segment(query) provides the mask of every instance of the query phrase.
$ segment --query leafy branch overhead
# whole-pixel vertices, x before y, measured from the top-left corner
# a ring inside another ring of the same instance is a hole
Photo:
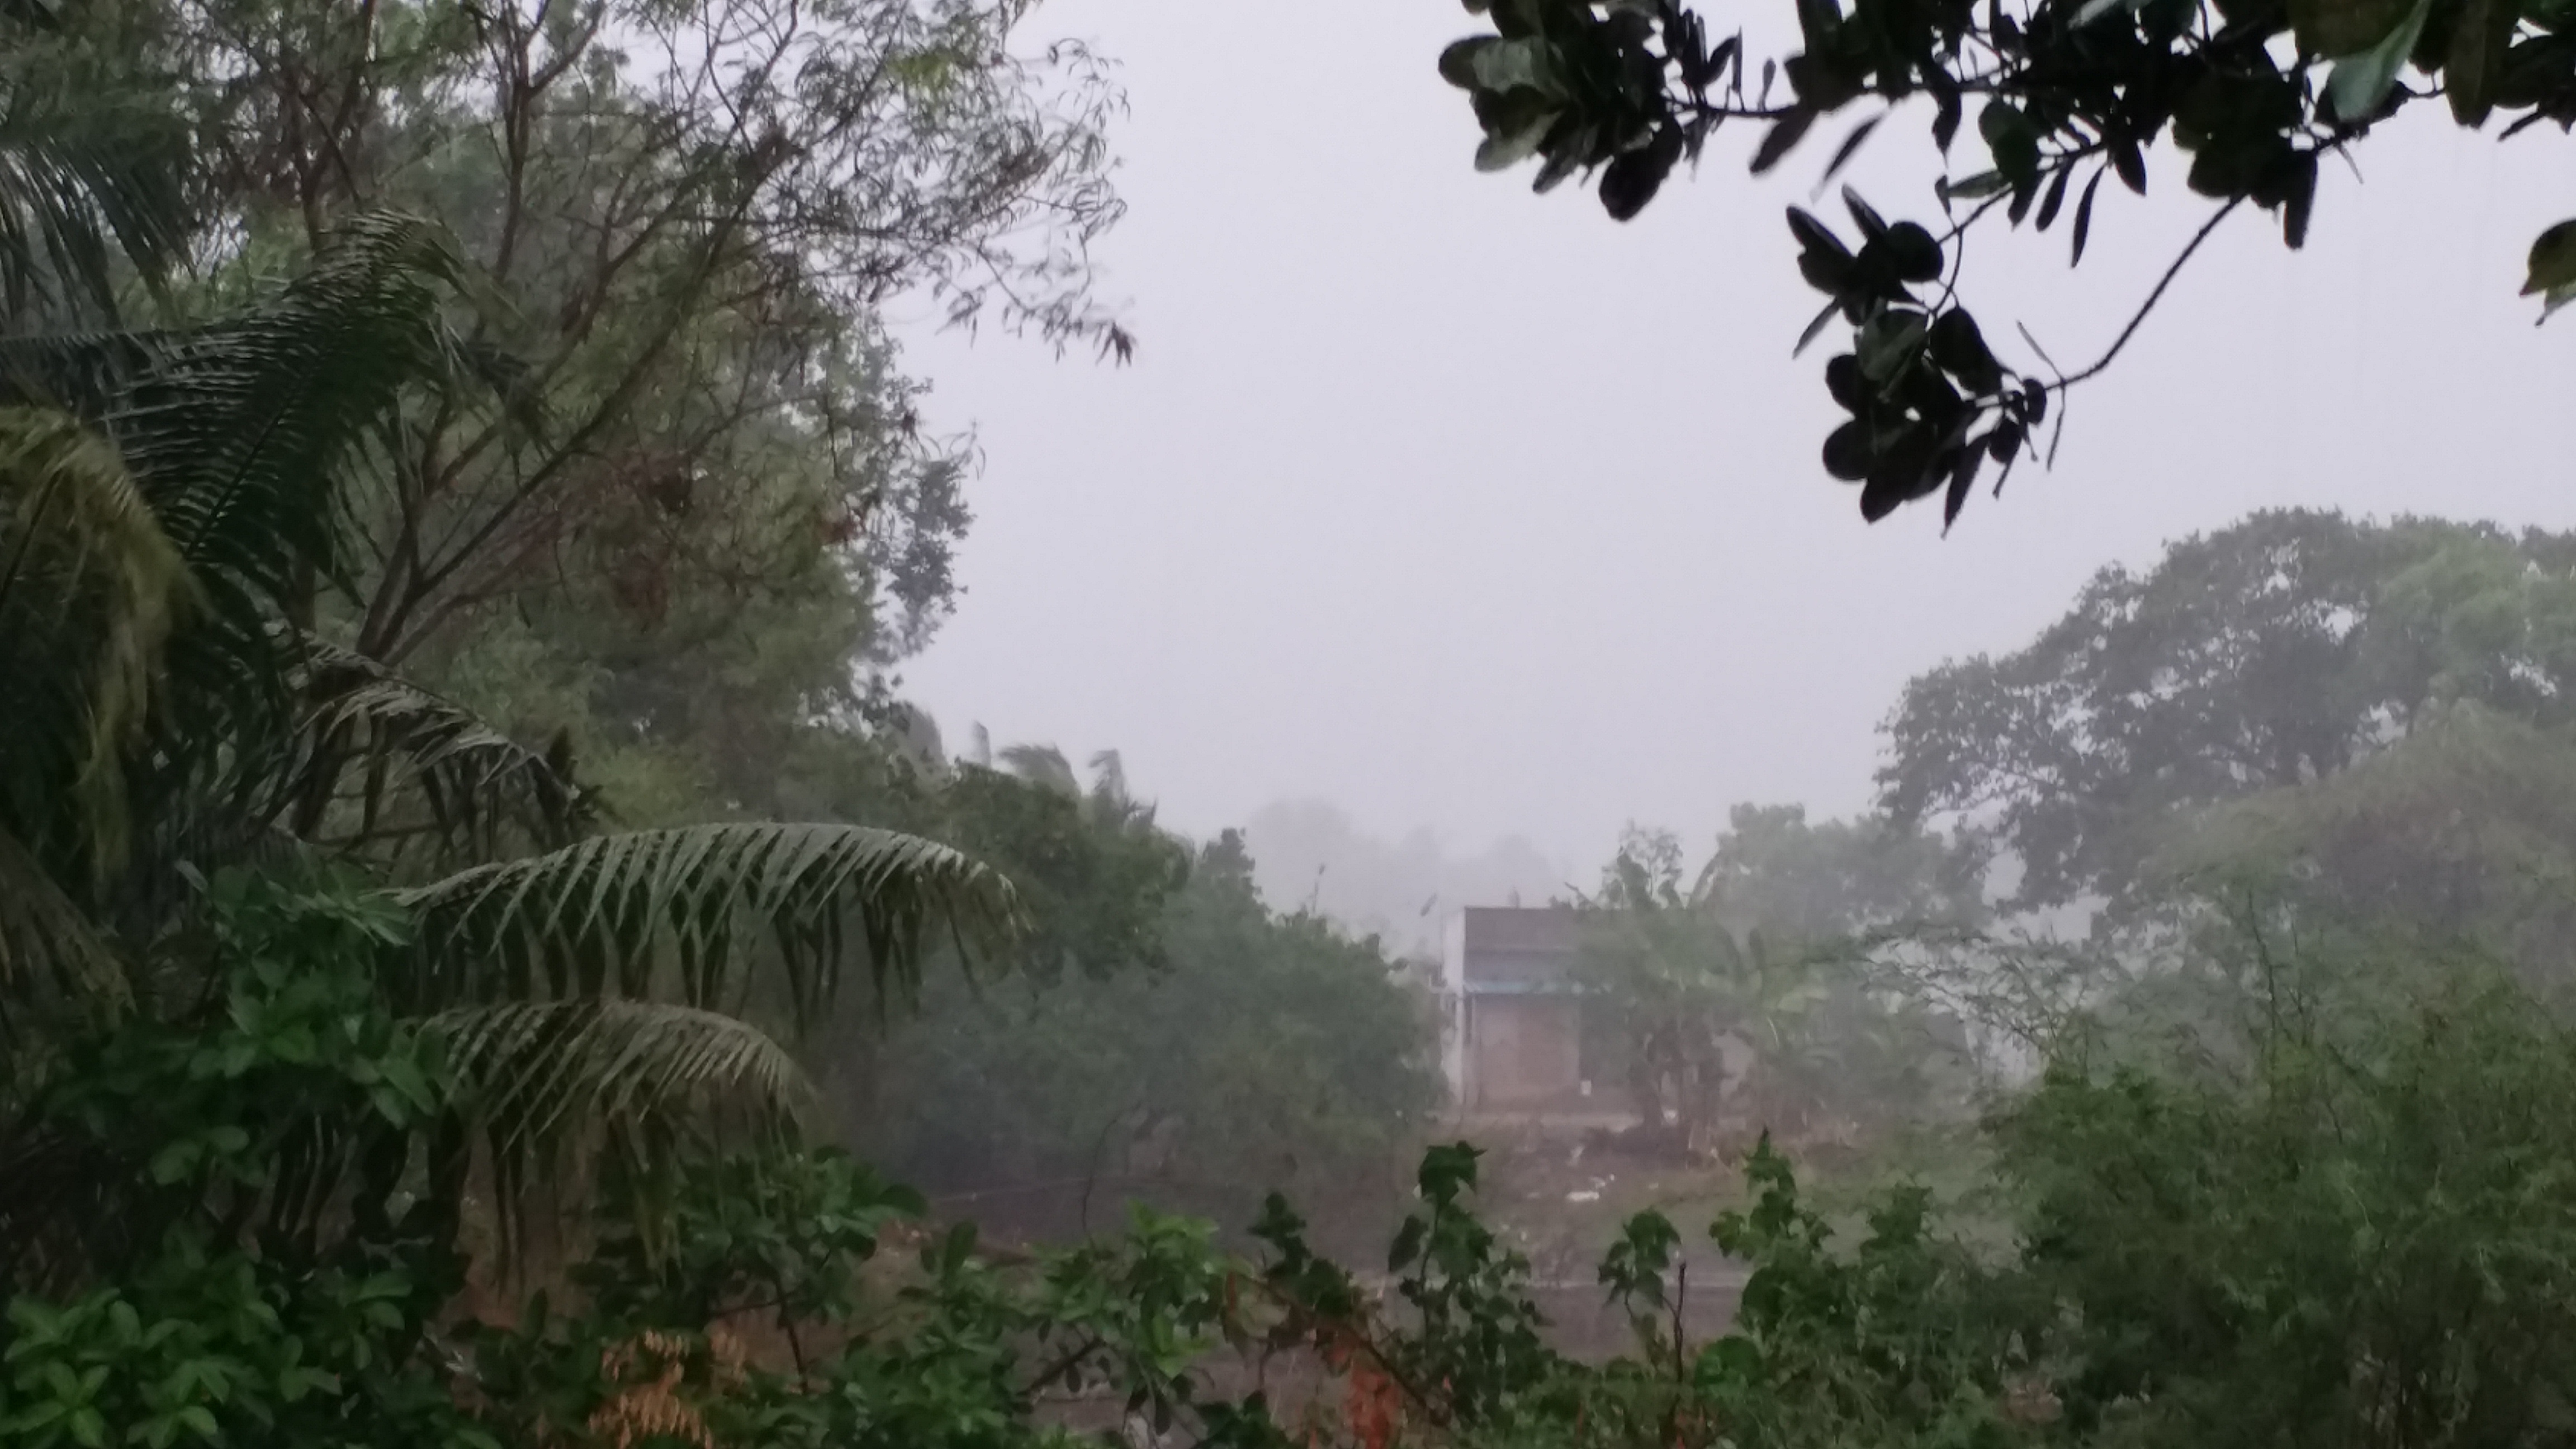
[[[1825,368],[1828,388],[1849,417],[1823,444],[1826,471],[1861,488],[1862,514],[1874,522],[1908,501],[1941,495],[1946,528],[1990,466],[1997,492],[2017,460],[2054,453],[2038,439],[2052,398],[2106,370],[2217,224],[2248,203],[2275,214],[2293,249],[2308,235],[2322,162],[2411,104],[2441,96],[2457,124],[2475,130],[2501,114],[2503,137],[2545,120],[2576,126],[2576,4],[2568,0],[1819,0],[1796,0],[1801,48],[1748,77],[1743,35],[1712,36],[1703,16],[1676,0],[1466,0],[1494,29],[1453,43],[1439,58],[1442,76],[1469,94],[1484,135],[1477,166],[1498,171],[1535,157],[1542,193],[1583,173],[1614,220],[1633,219],[1727,121],[1761,124],[1750,169],[1770,172],[1828,116],[1856,115],[1823,167],[1830,181],[1903,101],[1922,95],[1945,163],[1938,225],[1886,220],[1846,187],[1850,233],[1795,207],[1787,213],[1805,280],[1828,299],[1798,350],[1840,319],[1852,340]],[[2082,262],[2106,176],[2144,196],[2149,149],[2168,139],[2189,158],[2186,186],[2217,206],[2097,359],[2066,371],[2024,331],[2027,357],[2008,364],[1994,353],[1960,294],[1967,233],[2000,210],[2008,227],[2067,225],[2070,262]],[[2551,311],[2576,297],[2576,220],[2548,228],[2533,245],[2524,290]],[[1958,142],[1972,110],[1977,140]]]

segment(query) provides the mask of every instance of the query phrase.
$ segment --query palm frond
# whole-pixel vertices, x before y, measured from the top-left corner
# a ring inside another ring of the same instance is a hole
[[[189,161],[187,128],[162,91],[127,83],[104,47],[64,33],[38,36],[17,25],[0,63],[0,296],[14,319],[41,303],[58,312],[113,314],[121,261],[154,285],[183,261],[191,222],[184,187]]]
[[[368,658],[316,640],[306,639],[303,688],[307,712],[298,740],[297,776],[321,775],[320,788],[356,766],[356,844],[363,846],[381,832],[412,828],[405,812],[416,804],[435,839],[485,859],[503,853],[511,828],[542,848],[566,845],[586,830],[595,816],[591,800],[572,778],[568,746],[561,740],[551,753],[541,753],[507,737],[462,704],[423,688]]]
[[[116,448],[63,412],[0,408],[0,678],[8,679],[7,751],[0,758],[0,830],[12,832],[39,856],[91,870],[111,867],[125,847],[125,760],[150,718],[166,642],[192,589],[186,570]]]
[[[164,362],[185,338],[182,334],[157,329],[24,334],[0,337],[0,404],[55,408],[92,421],[104,420],[121,407],[139,381]]]
[[[1054,746],[1022,744],[1006,747],[997,753],[1002,767],[1009,772],[1032,783],[1078,798],[1082,792],[1081,784],[1072,766],[1060,749]]]
[[[802,1117],[814,1103],[813,1085],[787,1050],[756,1026],[720,1013],[664,1003],[589,1000],[498,1004],[449,1010],[422,1020],[422,1032],[440,1043],[463,1092],[465,1104],[497,1160],[525,1160],[599,1138],[647,1139],[724,1114],[782,1126]]]
[[[451,360],[439,314],[442,301],[465,285],[466,269],[452,239],[434,224],[397,213],[368,211],[343,225],[307,271],[270,302],[191,336],[148,376],[115,419],[115,429],[167,530],[209,587],[256,611],[308,588],[305,571],[335,574],[346,521],[341,503],[344,468],[368,445],[376,423],[411,385],[447,378]]]
[[[856,955],[880,997],[917,990],[925,950],[941,927],[963,956],[996,947],[1021,925],[1018,897],[1003,876],[946,845],[895,832],[843,824],[713,824],[601,836],[535,857],[480,866],[399,895],[419,924],[410,992],[417,1009],[434,1010],[493,1000],[657,999],[731,1012],[773,1002],[805,1021],[835,997],[848,956]],[[775,997],[760,1001],[753,995],[755,959],[779,970]]]

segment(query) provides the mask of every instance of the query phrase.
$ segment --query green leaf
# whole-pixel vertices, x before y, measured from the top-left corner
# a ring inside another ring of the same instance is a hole
[[[1975,174],[1961,181],[1952,182],[1946,176],[1935,183],[1938,193],[1949,199],[1981,199],[2001,192],[2011,184],[2001,171],[1990,170]]]
[[[2537,236],[2528,253],[2526,281],[2521,290],[2523,296],[2540,294],[2576,284],[2576,218],[2550,225]]]
[[[1878,315],[1862,328],[1858,344],[1858,354],[1863,373],[1870,381],[1883,384],[1905,366],[1921,347],[1928,333],[1928,320],[1919,312],[1888,311]]]
[[[2338,61],[2373,49],[2404,24],[2411,0],[2289,0],[2288,10],[2298,46],[2306,53]]]
[[[2431,0],[2415,0],[2399,25],[2366,51],[2336,61],[2325,90],[2336,117],[2348,123],[2362,121],[2374,115],[2386,99],[2413,50],[2430,12]]]
[[[2518,20],[2517,0],[2465,0],[2456,19],[2444,72],[2444,88],[2456,121],[2472,129],[2482,124],[2493,107],[2497,86],[2506,66],[2508,52]]]
[[[1479,146],[1474,159],[1477,171],[1489,173],[1506,170],[1536,153],[1558,116],[1555,110],[1534,110],[1525,119],[1500,132],[1488,135]]]
[[[1456,88],[1475,90],[1480,83],[1473,64],[1477,53],[1505,43],[1498,35],[1486,34],[1461,39],[1444,48],[1438,60],[1438,70],[1443,79]]]

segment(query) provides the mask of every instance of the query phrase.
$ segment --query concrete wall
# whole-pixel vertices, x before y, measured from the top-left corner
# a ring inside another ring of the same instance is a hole
[[[1478,995],[1467,997],[1466,1065],[1467,1092],[1462,1100],[1469,1107],[1487,1108],[1542,1104],[1575,1098],[1581,1083],[1581,1003],[1575,996],[1559,994]]]

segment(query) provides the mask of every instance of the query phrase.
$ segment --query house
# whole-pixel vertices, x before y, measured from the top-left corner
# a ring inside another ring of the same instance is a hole
[[[1584,1001],[1575,974],[1580,928],[1571,908],[1466,908],[1450,918],[1443,937],[1442,996],[1447,1017],[1442,1061],[1454,1104],[1466,1111],[1536,1111],[1580,1108],[1592,1094],[1585,1061]]]

